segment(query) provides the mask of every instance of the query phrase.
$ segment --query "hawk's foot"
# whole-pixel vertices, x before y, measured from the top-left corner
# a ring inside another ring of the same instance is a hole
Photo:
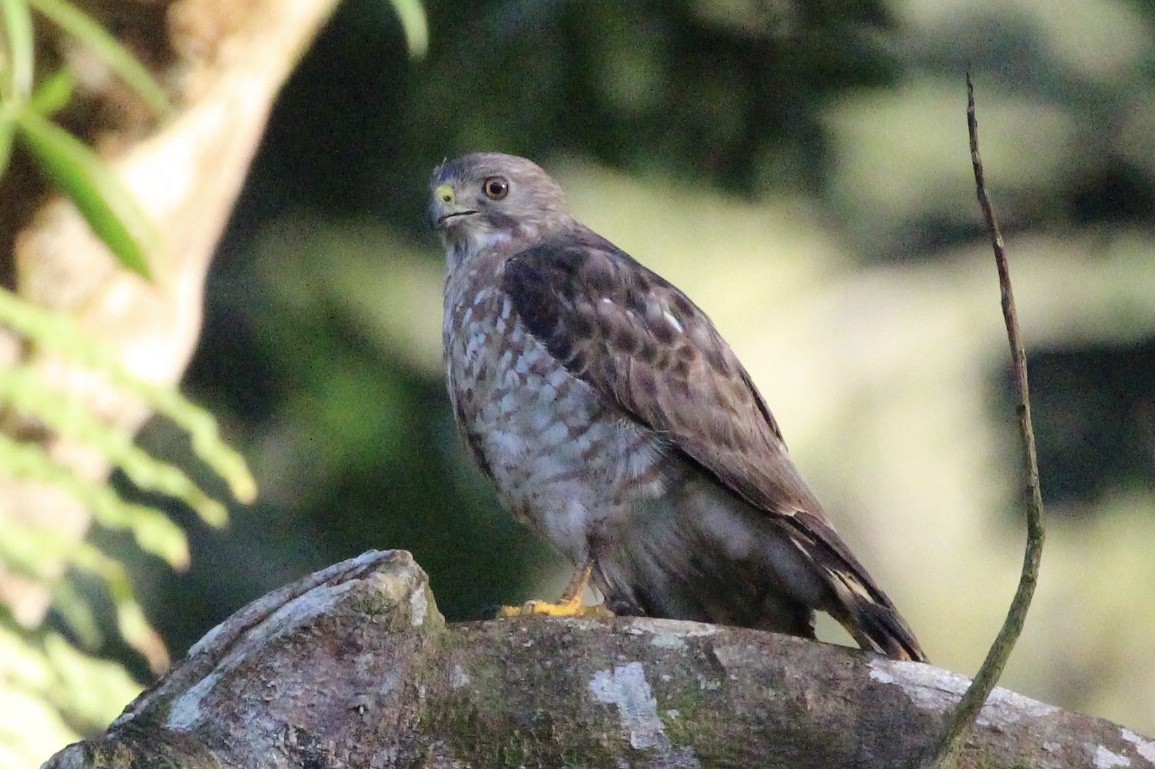
[[[520,606],[503,606],[498,612],[497,617],[502,619],[510,618],[540,616],[603,619],[611,618],[616,615],[602,604],[587,605],[582,602],[579,595],[578,600],[553,603],[544,601],[532,600]]]
[[[592,570],[592,560],[587,560],[577,570],[558,602],[530,601],[519,607],[503,606],[498,613],[498,618],[506,618],[536,616],[595,618],[600,619],[611,618],[616,615],[602,604],[586,605],[583,601],[583,593],[589,581]]]

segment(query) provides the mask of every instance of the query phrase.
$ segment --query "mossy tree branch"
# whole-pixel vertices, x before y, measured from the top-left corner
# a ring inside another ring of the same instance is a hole
[[[127,708],[105,734],[61,750],[45,769],[92,767],[451,767],[556,766],[866,768],[904,766],[940,731],[968,682],[956,674],[919,663],[897,662],[861,651],[768,633],[683,622],[622,618],[607,621],[526,619],[447,625],[437,610],[424,574],[406,552],[370,552],[307,577],[254,602],[210,632],[173,670]],[[998,688],[989,699],[959,759],[961,767],[995,769],[1037,765],[1059,769],[1103,765],[1155,768],[1155,742],[1108,722],[1068,712]]]

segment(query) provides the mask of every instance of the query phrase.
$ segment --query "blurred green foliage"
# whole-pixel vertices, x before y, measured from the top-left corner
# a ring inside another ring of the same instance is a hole
[[[71,100],[72,75],[66,68],[55,73],[36,86],[33,9],[43,15],[94,55],[139,96],[156,115],[165,116],[170,111],[166,95],[147,70],[112,35],[72,3],[61,0],[1,0],[0,5],[0,117],[0,176],[5,172],[15,140],[22,143],[53,187],[71,200],[94,231],[124,266],[147,278],[151,275],[147,255],[156,253],[161,242],[154,223],[116,175],[90,147],[48,119]]]
[[[189,565],[185,533],[161,509],[128,500],[109,485],[86,476],[33,438],[49,434],[83,448],[122,472],[138,489],[182,502],[206,523],[219,527],[227,521],[227,509],[177,467],[137,447],[132,433],[103,422],[77,394],[59,385],[38,363],[48,354],[67,367],[100,377],[123,397],[133,397],[191,437],[191,452],[228,484],[237,500],[252,501],[256,487],[242,457],[221,441],[214,418],[169,387],[144,382],[127,373],[115,356],[77,330],[69,318],[44,311],[6,288],[0,289],[0,323],[30,355],[0,371],[0,401],[4,430],[0,434],[0,462],[6,482],[39,484],[71,496],[89,510],[99,527],[129,532],[137,549],[179,569]],[[108,640],[100,615],[115,628],[113,634],[157,672],[169,665],[168,647],[146,619],[124,564],[98,545],[56,531],[46,515],[18,515],[11,498],[0,503],[0,571],[11,589],[44,590],[51,596],[51,622],[15,615],[6,603],[0,612],[0,708],[6,719],[0,730],[0,766],[22,766],[43,758],[44,748],[105,726],[139,687],[122,666],[93,656]],[[15,141],[20,143],[55,190],[69,198],[122,265],[146,278],[162,243],[148,215],[94,150],[50,119],[72,99],[73,73],[65,68],[47,76],[37,72],[33,10],[48,19],[128,85],[157,116],[169,113],[167,99],[148,71],[101,26],[73,4],[59,0],[1,0],[0,5],[0,176],[6,171]]]
[[[6,691],[2,696],[21,717],[6,737],[0,734],[0,765],[20,765],[11,757],[23,754],[25,763],[43,749],[51,725],[58,722],[86,730],[105,722],[120,709],[132,687],[128,673],[92,656],[106,641],[96,612],[107,604],[117,636],[158,672],[170,664],[166,645],[145,617],[124,564],[100,546],[55,531],[52,519],[15,516],[8,503],[0,504],[0,569],[9,580],[19,577],[28,587],[40,586],[50,593],[54,622],[47,625],[22,623],[5,608],[0,620],[0,644],[17,649],[0,661],[0,677]],[[45,431],[82,446],[121,471],[139,489],[182,502],[208,525],[221,526],[227,522],[227,509],[177,467],[134,445],[132,434],[97,418],[78,394],[56,385],[34,361],[0,369],[0,402],[5,430],[0,433],[0,463],[7,482],[30,482],[57,489],[83,503],[101,528],[130,533],[137,552],[150,554],[171,567],[186,568],[189,560],[186,536],[162,510],[130,501],[110,486],[81,474],[38,442],[17,436]],[[213,417],[181,396],[174,388],[144,382],[127,373],[113,355],[75,329],[70,320],[39,308],[0,288],[0,324],[41,355],[50,354],[78,369],[100,376],[119,392],[136,398],[191,437],[191,449],[204,465],[227,482],[237,500],[252,501],[257,490],[242,457],[221,441]],[[100,596],[86,595],[83,586],[85,577],[99,586]]]

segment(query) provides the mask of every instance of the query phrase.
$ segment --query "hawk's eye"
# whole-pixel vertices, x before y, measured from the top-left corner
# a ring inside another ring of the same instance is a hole
[[[485,179],[482,186],[485,196],[493,200],[500,200],[506,197],[509,191],[510,186],[508,180],[500,176],[494,176]]]

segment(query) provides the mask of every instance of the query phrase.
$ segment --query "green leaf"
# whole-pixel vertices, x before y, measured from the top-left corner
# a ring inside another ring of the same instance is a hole
[[[101,373],[115,386],[123,391],[138,396],[150,408],[173,421],[190,435],[195,454],[228,483],[232,494],[241,502],[249,503],[255,499],[257,492],[256,484],[242,456],[222,440],[216,421],[211,414],[186,399],[173,387],[144,381],[131,375],[107,349],[82,335],[67,317],[52,314],[23,300],[13,292],[0,288],[0,322],[21,336],[34,340],[41,348],[54,351],[74,362]],[[227,522],[224,505],[212,507],[193,505],[209,525],[222,526]],[[156,488],[161,491],[171,480],[157,479]]]
[[[19,366],[14,368],[0,371],[0,403],[17,412],[34,417],[57,434],[82,442],[96,451],[111,464],[119,467],[138,488],[179,499],[193,509],[203,520],[224,523],[227,519],[227,511],[222,504],[209,496],[178,468],[153,457],[136,445],[128,432],[109,425],[94,415],[86,404],[69,393],[53,388],[35,369]]]
[[[88,543],[80,543],[72,562],[75,568],[91,573],[101,579],[113,603],[116,613],[118,630],[126,642],[144,656],[155,673],[163,672],[171,664],[167,649],[161,637],[149,624],[134,593],[128,572],[122,564]]]
[[[184,532],[161,511],[153,508],[125,501],[108,485],[83,479],[53,461],[39,445],[15,441],[0,431],[0,464],[11,477],[36,481],[55,486],[72,496],[91,510],[97,522],[106,527],[130,531],[139,548],[163,559],[172,566],[183,567],[188,564],[188,546]]]
[[[6,535],[0,542],[0,562],[13,572],[47,584],[53,596],[53,606],[82,646],[95,649],[103,640],[91,605],[70,580],[55,573],[60,564],[92,574],[100,580],[108,592],[116,610],[118,629],[125,640],[147,658],[153,669],[158,671],[167,667],[168,657],[164,644],[148,623],[133,592],[128,574],[123,565],[88,542],[74,540],[48,527],[30,525],[7,518],[4,510],[0,509],[0,516]],[[46,559],[51,563],[46,569],[41,562]]]
[[[158,249],[160,237],[151,219],[132,194],[106,164],[85,144],[31,109],[24,109],[17,115],[18,135],[53,184],[72,200],[96,234],[112,251],[124,266],[147,279],[152,279],[147,256]]]
[[[51,673],[45,694],[47,700],[55,704],[71,725],[88,734],[94,734],[103,730],[128,702],[140,692],[140,686],[120,664],[90,657],[77,650],[57,633],[48,632],[40,636],[40,642],[29,644],[41,647]]]
[[[0,103],[0,177],[3,177],[10,159],[14,138],[16,125],[12,110],[6,109],[4,105]]]
[[[45,524],[36,525],[15,519],[7,509],[0,507],[0,523],[6,535],[0,539],[0,561],[8,572],[22,576],[32,582],[47,583],[58,580],[69,564],[72,553],[76,546],[76,541]]]
[[[7,59],[8,78],[0,85],[0,98],[19,104],[27,100],[32,90],[34,71],[34,42],[31,15],[27,0],[0,0],[0,28],[3,32],[2,45],[0,49],[0,73],[3,73],[3,65]]]
[[[66,69],[61,69],[49,77],[37,87],[29,102],[29,107],[34,111],[45,116],[53,114],[67,105],[71,99],[74,85],[74,79],[71,73]]]
[[[189,434],[194,454],[227,483],[232,494],[239,502],[251,504],[257,497],[257,485],[243,457],[222,440],[217,422],[211,413],[190,402],[174,389],[166,389],[142,381],[140,390],[149,405],[171,420]],[[226,519],[214,520],[206,517],[205,521],[211,525],[222,526]]]
[[[111,35],[97,22],[70,3],[60,0],[24,0],[30,5],[86,46],[146,102],[157,116],[167,116],[172,109],[165,93],[148,70],[115,38]]]
[[[420,59],[424,57],[427,52],[429,39],[427,18],[422,3],[418,0],[392,0],[392,5],[399,18],[411,58]]]
[[[52,606],[64,624],[71,632],[79,647],[89,650],[96,650],[104,641],[94,610],[87,599],[79,593],[74,585],[69,580],[61,579],[52,583]]]

